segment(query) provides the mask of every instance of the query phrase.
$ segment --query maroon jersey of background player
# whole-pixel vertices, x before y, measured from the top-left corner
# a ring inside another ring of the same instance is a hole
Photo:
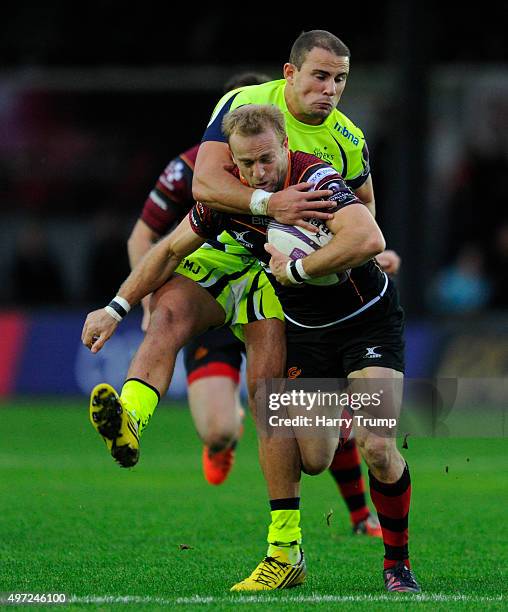
[[[182,153],[171,161],[160,176],[145,202],[141,218],[150,228],[161,236],[167,233],[173,225],[181,220],[194,204],[192,193],[192,182],[195,162],[199,148],[199,144]]]

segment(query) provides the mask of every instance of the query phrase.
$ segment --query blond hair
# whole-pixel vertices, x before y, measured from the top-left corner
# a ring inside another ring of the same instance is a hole
[[[286,137],[285,122],[283,113],[276,106],[270,105],[260,105],[249,104],[240,107],[226,114],[223,119],[222,124],[222,129],[224,134],[229,141],[232,135],[236,133],[242,136],[253,136],[258,135],[268,130],[272,130],[279,138],[282,144]]]

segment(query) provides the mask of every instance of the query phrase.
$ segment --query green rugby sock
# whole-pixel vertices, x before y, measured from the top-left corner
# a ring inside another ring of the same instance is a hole
[[[300,547],[301,539],[299,498],[289,498],[285,499],[274,499],[270,500],[271,512],[271,523],[269,527],[267,540],[269,544],[267,555],[273,557],[278,557],[283,559],[292,564],[298,563],[301,555]]]
[[[123,405],[128,412],[135,418],[139,425],[139,436],[143,432],[151,418],[160,399],[158,391],[153,387],[138,379],[128,379],[123,385],[120,397]]]
[[[301,557],[301,552],[300,545],[297,543],[283,544],[275,543],[270,543],[268,547],[267,556],[280,559],[293,565],[296,565],[300,561]]]

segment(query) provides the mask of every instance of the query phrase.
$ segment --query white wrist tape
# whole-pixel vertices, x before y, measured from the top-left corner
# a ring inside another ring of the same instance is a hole
[[[302,284],[303,281],[300,281],[296,279],[293,272],[294,272],[294,264],[295,262],[291,260],[287,262],[286,267],[286,275],[289,280],[292,284],[297,285]]]
[[[119,322],[125,317],[130,310],[130,304],[125,299],[120,296],[116,296],[105,308],[106,312]]]
[[[123,318],[123,317],[116,312],[112,307],[108,305],[108,306],[105,307],[105,311],[116,320],[119,322],[121,322]]]
[[[128,301],[122,297],[118,295],[112,300],[118,304],[126,311],[125,314],[126,314],[130,311],[131,307]]]
[[[312,278],[309,274],[306,273],[303,267],[303,260],[301,259],[297,259],[296,262],[296,270],[300,277],[304,279],[304,280],[308,280]]]
[[[270,198],[273,194],[270,192],[265,191],[261,189],[256,189],[253,193],[251,197],[250,205],[250,209],[253,215],[267,216],[268,204]]]

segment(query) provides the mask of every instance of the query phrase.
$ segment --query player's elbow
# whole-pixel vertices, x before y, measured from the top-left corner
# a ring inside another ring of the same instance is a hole
[[[140,219],[139,219],[134,226],[127,241],[127,248],[130,257],[136,260],[142,257],[157,241],[161,237],[155,231],[150,228]]]
[[[168,261],[175,259],[179,261],[180,258],[177,255],[177,244],[172,233],[161,240],[158,244],[154,246],[149,255],[154,265],[159,271],[164,268]]]
[[[362,265],[373,258],[384,250],[385,246],[384,238],[380,231],[363,230],[358,230],[353,234],[354,250],[351,254],[351,259],[347,262],[348,266],[346,267],[354,267]]]
[[[192,191],[194,200],[197,202],[207,203],[213,201],[212,192],[209,187],[208,182],[201,176],[194,174],[192,185]]]
[[[134,254],[139,246],[140,242],[138,234],[135,229],[133,229],[127,241],[127,248],[129,255],[130,255]]]
[[[181,249],[177,243],[168,242],[165,248],[165,253],[164,253],[166,261],[172,261],[178,264],[185,256]]]
[[[365,205],[366,207],[374,218],[376,217],[376,209],[375,200],[373,199],[365,203]]]
[[[370,230],[364,238],[362,248],[365,259],[370,259],[374,257],[385,250],[386,246],[385,240],[383,235],[381,231],[377,227]]]

